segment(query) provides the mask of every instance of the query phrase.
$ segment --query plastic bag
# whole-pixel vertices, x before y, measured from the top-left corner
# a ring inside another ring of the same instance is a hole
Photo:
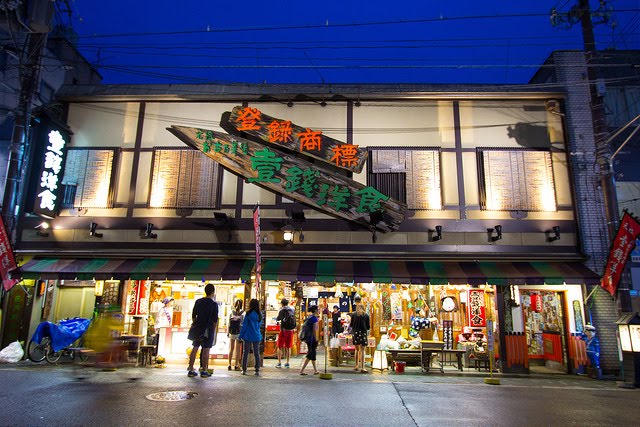
[[[0,363],[17,363],[22,359],[24,355],[24,351],[21,345],[17,340],[0,351]]]

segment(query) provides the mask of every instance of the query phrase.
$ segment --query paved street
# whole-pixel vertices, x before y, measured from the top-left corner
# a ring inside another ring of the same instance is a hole
[[[635,425],[640,417],[639,390],[619,389],[614,381],[599,381],[573,376],[536,376],[524,378],[501,377],[501,386],[484,385],[483,375],[453,376],[449,374],[420,374],[418,368],[409,368],[405,374],[384,373],[358,374],[348,368],[333,368],[333,380],[322,380],[311,375],[305,377],[298,374],[299,359],[287,370],[274,369],[274,360],[269,360],[260,377],[230,372],[223,366],[216,366],[213,378],[187,378],[184,366],[173,364],[164,369],[141,368],[104,372],[85,368],[79,371],[89,377],[79,382],[71,364],[55,366],[22,362],[18,365],[0,365],[1,400],[0,425],[23,426],[80,426],[249,425],[302,426],[306,425],[419,426],[460,426],[619,425]],[[197,393],[192,399],[174,402],[149,401],[146,396],[154,393],[179,390]],[[131,382],[127,377],[139,377]]]

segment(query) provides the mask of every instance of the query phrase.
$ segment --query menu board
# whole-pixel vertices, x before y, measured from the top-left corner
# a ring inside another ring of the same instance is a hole
[[[67,155],[67,159],[65,165],[65,171],[62,184],[68,186],[75,186],[76,189],[73,203],[73,207],[78,208],[103,208],[110,207],[110,189],[115,151],[111,149],[101,150],[69,149]]]
[[[370,156],[372,173],[404,173],[406,177],[406,202],[409,209],[437,210],[442,209],[442,198],[440,170],[440,150],[436,148],[391,150],[383,149],[373,149]]]
[[[640,352],[640,325],[629,325],[630,336],[633,352]]]
[[[629,328],[627,325],[623,325],[619,327],[620,335],[620,342],[622,351],[626,351],[629,352],[633,351],[631,341],[630,335]]]
[[[505,150],[479,149],[483,189],[483,209],[492,210],[557,211],[551,156],[550,151],[526,150]]]
[[[220,174],[218,164],[210,160],[203,152],[192,150],[180,150],[156,149],[154,153],[152,185],[149,206],[156,208],[215,208],[217,203],[217,193]]]

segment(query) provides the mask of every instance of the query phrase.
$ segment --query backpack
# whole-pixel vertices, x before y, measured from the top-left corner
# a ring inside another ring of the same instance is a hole
[[[299,340],[304,342],[311,338],[312,331],[311,333],[310,329],[309,320],[308,322],[309,316],[304,322],[299,332]]]
[[[241,329],[242,323],[242,313],[236,313],[234,312],[230,318],[229,325],[229,334],[234,335],[235,335],[239,334]]]
[[[284,329],[290,330],[294,330],[296,327],[296,323],[294,315],[289,309],[284,309],[285,313],[283,318],[281,322],[281,327]]]

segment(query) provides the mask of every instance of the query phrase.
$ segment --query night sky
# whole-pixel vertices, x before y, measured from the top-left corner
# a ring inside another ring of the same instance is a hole
[[[68,3],[73,7],[72,15],[62,14],[63,22],[70,23],[78,36],[77,46],[89,61],[96,64],[106,83],[320,83],[478,83],[525,84],[552,50],[578,50],[583,48],[580,24],[551,26],[550,13],[555,6],[560,13],[567,13],[577,0],[486,2],[471,0],[443,2],[320,1],[222,2],[207,1],[127,0],[78,0]],[[609,22],[618,22],[615,27],[605,24],[595,26],[598,49],[640,49],[640,0],[617,0],[606,3],[614,11]],[[597,9],[600,2],[591,0],[591,8]]]

